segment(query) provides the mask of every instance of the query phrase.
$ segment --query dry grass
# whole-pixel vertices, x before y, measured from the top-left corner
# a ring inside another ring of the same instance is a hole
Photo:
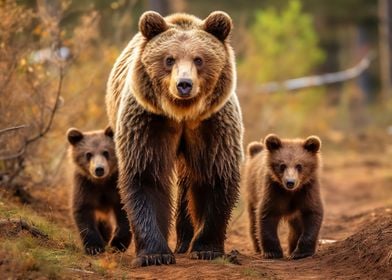
[[[0,274],[6,277],[25,279],[29,278],[60,279],[68,279],[76,274],[88,277],[100,278],[100,276],[108,275],[117,269],[122,267],[122,257],[118,254],[110,254],[108,253],[96,258],[85,256],[79,245],[78,238],[73,230],[63,225],[51,222],[39,215],[32,209],[28,207],[20,207],[19,205],[11,203],[0,198],[0,219],[18,219],[22,218],[29,223],[33,225],[42,232],[48,235],[48,239],[32,236],[30,232],[22,230],[15,231],[15,228],[11,226],[5,226],[0,229]]]

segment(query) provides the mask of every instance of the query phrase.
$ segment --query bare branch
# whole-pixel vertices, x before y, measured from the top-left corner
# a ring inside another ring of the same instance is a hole
[[[18,125],[20,126],[7,127],[9,128],[1,129],[0,131],[0,135],[4,133],[10,132],[11,131],[18,130],[23,128],[27,128],[29,126],[27,125]]]
[[[21,156],[25,153],[26,149],[27,146],[32,143],[44,136],[48,133],[51,127],[53,122],[54,116],[58,108],[58,105],[62,89],[63,82],[64,76],[64,71],[62,66],[60,66],[59,69],[59,80],[56,94],[56,98],[50,114],[49,120],[45,128],[41,131],[35,136],[31,138],[26,140],[23,146],[17,153],[9,155],[1,156],[0,155],[0,160],[9,160],[17,158]],[[0,129],[0,134],[5,133],[12,130],[15,130],[27,127],[27,125],[22,125],[20,126],[12,127],[1,130]]]
[[[20,149],[18,152],[13,154],[0,156],[0,161],[7,160],[9,160],[17,158],[24,154],[26,149],[26,145],[24,144]],[[27,125],[20,125],[18,126],[10,127],[0,130],[0,137],[2,133],[3,134],[13,131],[26,128],[29,126]]]
[[[9,160],[17,158],[21,156],[25,153],[26,149],[26,145],[27,147],[26,143],[17,153],[9,155],[0,156],[0,161],[5,160]]]
[[[64,76],[64,70],[62,66],[59,66],[59,80],[56,94],[56,98],[50,114],[49,120],[45,128],[42,130],[35,136],[31,138],[26,141],[26,145],[30,144],[30,143],[34,142],[44,136],[48,133],[52,125],[55,114],[58,108],[58,104],[59,102],[62,89],[63,82]]]
[[[0,95],[2,95],[2,94],[7,87],[10,82],[16,68],[17,63],[16,62],[15,56],[14,54],[11,65],[8,68],[7,74],[4,80],[3,81],[2,85],[0,87]]]
[[[356,65],[350,68],[340,71],[332,73],[328,73],[320,75],[309,76],[286,80],[282,82],[271,82],[257,86],[257,91],[260,92],[273,93],[282,90],[287,90],[291,91],[311,87],[320,86],[328,84],[337,83],[356,78],[365,71],[369,67],[371,62],[375,57],[374,53],[369,53],[361,59]]]
[[[81,269],[71,268],[67,268],[69,271],[76,272],[84,273],[89,274],[94,274],[94,272],[92,271],[85,270]]]
[[[31,224],[20,218],[21,219],[0,219],[0,228],[4,229],[6,225],[10,226],[15,227],[14,231],[17,230],[16,234],[17,233],[23,230],[25,230],[29,232],[32,236],[41,238],[46,239],[48,239],[48,235],[40,230],[36,227]]]

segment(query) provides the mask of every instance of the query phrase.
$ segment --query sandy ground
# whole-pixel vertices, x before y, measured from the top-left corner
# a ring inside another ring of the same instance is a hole
[[[240,254],[238,258],[241,265],[230,264],[217,261],[198,261],[190,260],[185,256],[176,256],[178,264],[171,266],[151,267],[129,270],[129,276],[137,278],[160,279],[306,279],[392,279],[392,162],[383,162],[377,158],[355,157],[347,158],[338,161],[330,160],[325,162],[322,179],[323,183],[322,191],[325,208],[325,217],[320,236],[320,243],[316,256],[300,260],[265,260],[253,253],[251,244],[248,234],[248,224],[247,213],[243,211],[243,201],[234,213],[228,233],[228,238],[226,244],[226,251],[238,250]],[[281,224],[281,243],[286,249],[285,236],[285,225]],[[320,244],[330,240],[336,242],[328,244]]]
[[[325,216],[320,235],[320,244],[315,256],[299,260],[266,260],[253,253],[248,231],[248,223],[247,214],[244,210],[244,201],[240,201],[233,214],[233,218],[229,227],[226,245],[226,253],[236,249],[239,253],[238,258],[240,265],[234,264],[221,260],[207,261],[191,260],[185,255],[176,255],[176,265],[155,266],[133,269],[130,264],[134,254],[133,245],[126,253],[114,258],[122,265],[105,276],[76,270],[72,277],[79,279],[98,279],[103,278],[117,279],[121,278],[126,279],[362,279],[392,279],[392,162],[384,156],[385,160],[381,160],[378,156],[355,155],[350,156],[332,155],[324,156],[324,171],[322,177],[322,192],[325,210]],[[71,225],[67,209],[63,204],[54,204],[49,202],[47,206],[52,213],[52,218],[57,222]],[[283,223],[280,228],[282,247],[286,250],[285,234],[287,229]],[[175,239],[174,235],[170,240],[171,247],[174,248]],[[93,257],[103,259],[107,258],[106,252],[103,256]],[[54,201],[49,194],[48,199]]]

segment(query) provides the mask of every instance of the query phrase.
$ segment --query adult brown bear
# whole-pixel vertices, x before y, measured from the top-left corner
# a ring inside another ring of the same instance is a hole
[[[134,266],[175,263],[175,258],[167,242],[172,209],[171,187],[175,182],[178,186],[176,222],[177,240],[176,253],[189,252],[191,258],[212,259],[223,255],[227,224],[233,207],[239,195],[239,167],[242,156],[242,118],[235,90],[236,77],[234,54],[228,39],[232,26],[231,18],[225,12],[213,12],[204,21],[188,14],[175,14],[164,18],[156,12],[146,12],[140,17],[139,30],[117,60],[109,78],[106,98],[109,120],[115,131],[116,150],[119,163],[119,188],[134,234],[137,257],[134,261]]]

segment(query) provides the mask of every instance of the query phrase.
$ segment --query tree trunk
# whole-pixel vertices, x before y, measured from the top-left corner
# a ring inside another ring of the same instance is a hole
[[[392,83],[391,52],[392,38],[391,34],[392,28],[392,23],[391,19],[392,13],[392,0],[379,0],[378,4],[379,24],[379,35],[380,39],[379,43],[380,53],[380,71],[381,75],[382,95],[382,99],[387,98],[391,93]]]

